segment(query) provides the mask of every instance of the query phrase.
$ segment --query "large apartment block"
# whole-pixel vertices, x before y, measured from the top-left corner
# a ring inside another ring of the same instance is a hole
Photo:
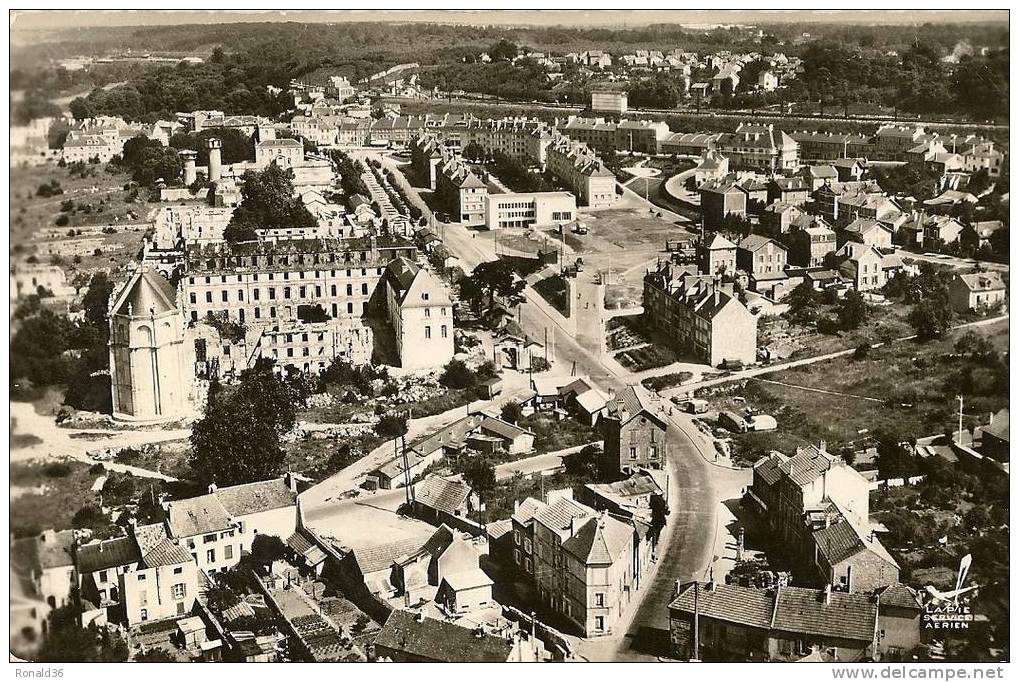
[[[624,521],[560,495],[546,503],[529,497],[519,505],[512,516],[514,564],[536,591],[536,598],[547,607],[563,616],[586,638],[613,634],[624,609],[632,598],[650,558],[645,537],[636,531],[632,521]]]
[[[715,275],[693,275],[673,264],[667,262],[645,275],[643,294],[644,314],[648,323],[670,337],[681,350],[692,353],[699,361],[716,367],[726,361],[747,364],[756,363],[757,341],[757,319],[735,295],[730,286],[720,284]]]
[[[329,316],[361,316],[367,313],[387,263],[398,257],[416,257],[416,248],[408,243],[363,238],[351,239],[291,240],[274,244],[264,242],[235,245],[231,248],[221,245],[209,245],[192,250],[188,255],[187,274],[181,280],[184,314],[190,322],[198,322],[211,313],[245,325],[297,319],[301,306],[321,306]]]
[[[733,168],[755,170],[767,172],[795,171],[799,164],[799,150],[797,142],[784,132],[774,129],[774,125],[744,124],[738,126],[734,133],[722,135],[716,146],[722,154],[728,157]]]
[[[558,125],[558,131],[576,141],[581,142],[595,149],[617,151],[630,151],[656,155],[661,152],[664,141],[672,136],[668,126],[664,121],[642,120],[623,120],[617,123],[600,118],[584,118],[571,116],[564,125]]]
[[[616,199],[616,182],[614,174],[609,170],[593,151],[585,145],[574,142],[564,136],[559,136],[548,149],[547,166],[549,171],[572,189],[581,205],[596,208],[613,206]]]

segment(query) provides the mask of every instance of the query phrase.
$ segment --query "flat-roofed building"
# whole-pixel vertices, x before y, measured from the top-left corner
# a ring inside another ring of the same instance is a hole
[[[486,214],[485,224],[488,229],[511,228],[529,228],[533,226],[559,226],[575,221],[577,213],[576,199],[570,192],[537,192],[539,193],[490,194],[486,196]]]

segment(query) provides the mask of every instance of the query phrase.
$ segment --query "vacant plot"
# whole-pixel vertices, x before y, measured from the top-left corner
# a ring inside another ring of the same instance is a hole
[[[625,367],[634,372],[640,372],[670,365],[679,360],[675,352],[665,346],[647,345],[637,348],[630,349],[615,354],[616,360]]]
[[[184,480],[189,479],[192,473],[188,460],[191,452],[190,442],[186,439],[172,441],[146,446],[142,449],[126,448],[118,453],[115,460],[120,463],[155,471]]]
[[[635,373],[669,365],[680,360],[679,356],[661,339],[656,339],[656,335],[645,327],[641,315],[613,317],[606,325],[607,347],[610,351],[616,351],[614,357],[621,364]]]
[[[557,419],[548,413],[536,412],[520,420],[519,426],[532,431],[535,435],[534,448],[537,453],[553,452],[576,446],[587,444],[602,439],[596,428],[573,419]]]
[[[822,439],[837,447],[879,431],[904,440],[943,433],[956,425],[958,404],[954,396],[961,393],[965,401],[965,423],[969,425],[1008,405],[1007,369],[972,358],[955,355],[952,348],[960,332],[955,332],[947,338],[927,343],[903,342],[872,350],[866,359],[841,358],[764,375],[738,384],[729,384],[700,391],[715,409],[740,409],[748,407],[774,415],[778,421],[780,434],[814,442]],[[1007,321],[972,330],[990,339],[1000,351],[1007,342]],[[764,446],[750,442],[760,437],[740,433],[734,437],[734,445],[747,449]]]
[[[528,477],[516,476],[499,483],[491,492],[483,498],[486,506],[485,520],[489,522],[510,517],[514,511],[514,504],[522,501],[529,497],[542,500],[543,493],[553,490],[558,490],[580,486],[591,481],[581,480],[562,471],[548,476],[534,475]]]
[[[593,239],[602,239],[621,249],[631,250],[645,248],[650,248],[656,251],[662,249],[666,239],[676,239],[679,232],[685,232],[673,224],[658,218],[653,213],[634,209],[609,209],[585,216],[584,221],[589,229],[589,234],[580,239],[586,244]]]
[[[70,230],[91,225],[111,225],[143,221],[149,207],[136,189],[122,189],[131,179],[125,174],[108,174],[103,166],[88,164],[85,178],[67,168],[49,165],[20,169],[18,173],[12,174],[10,187],[12,244],[24,243],[41,227],[59,228],[68,238],[76,235],[66,233]],[[42,186],[59,187],[59,193],[40,192]]]
[[[659,391],[678,386],[688,381],[694,377],[692,372],[683,372],[671,373],[645,379],[642,381],[642,385],[651,390],[655,391]]]
[[[371,452],[384,442],[373,431],[359,435],[339,439],[310,437],[285,445],[286,463],[288,470],[304,474],[315,480],[321,480],[351,464]]]
[[[47,529],[62,530],[71,528],[73,515],[86,504],[98,502],[98,497],[90,488],[102,472],[90,473],[90,467],[77,461],[47,463],[19,463],[10,465],[11,502],[9,506],[10,514],[10,531],[16,538],[35,534]]]
[[[791,358],[821,355],[857,347],[866,343],[872,344],[887,339],[902,338],[916,333],[907,321],[911,306],[899,304],[886,305],[872,305],[867,321],[859,329],[835,334],[824,334],[817,332],[814,325],[793,324],[780,317],[764,317],[759,324],[759,347],[765,347],[775,343],[783,344],[789,343],[798,348]],[[821,305],[818,309],[823,316],[835,317],[837,305]]]

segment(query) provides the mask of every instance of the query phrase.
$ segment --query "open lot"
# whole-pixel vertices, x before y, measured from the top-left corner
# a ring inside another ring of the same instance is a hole
[[[666,241],[682,238],[691,234],[683,227],[658,217],[646,209],[634,206],[592,211],[581,210],[579,219],[587,225],[588,233],[584,235],[568,233],[562,237],[551,231],[547,233],[555,240],[565,239],[566,244],[575,254],[584,257],[586,270],[612,273],[605,288],[606,307],[613,309],[632,307],[640,304],[644,272],[663,254]]]
[[[93,225],[106,225],[143,220],[149,208],[143,191],[123,188],[130,182],[130,177],[122,173],[108,173],[104,165],[87,165],[86,177],[55,165],[21,168],[11,176],[10,191],[12,222],[12,241],[28,239],[38,229],[44,227],[64,227],[68,229]],[[49,196],[39,196],[39,188],[56,182],[62,192]],[[56,220],[62,215],[67,215],[67,225],[56,225]],[[60,210],[66,201],[72,209],[65,211]]]
[[[92,485],[102,473],[90,473],[90,467],[82,463],[67,461],[44,464],[35,462],[25,463],[11,463],[10,468],[10,532],[17,537],[32,535],[46,529],[61,530],[71,528],[73,515],[85,504],[97,502],[97,495],[91,491]]]
[[[748,408],[776,416],[779,430],[767,433],[734,434],[734,454],[749,462],[771,449],[787,450],[810,441],[826,440],[830,448],[837,448],[879,431],[903,440],[939,434],[956,427],[958,404],[954,396],[961,393],[965,398],[965,423],[985,422],[988,414],[1008,405],[1007,376],[971,358],[954,355],[954,345],[961,332],[954,332],[946,338],[926,343],[906,341],[875,349],[864,359],[845,357],[767,374],[735,384],[725,384],[697,392],[709,400],[712,409],[737,411]],[[974,333],[988,338],[999,352],[1008,348],[1008,322],[1003,321],[974,329]]]

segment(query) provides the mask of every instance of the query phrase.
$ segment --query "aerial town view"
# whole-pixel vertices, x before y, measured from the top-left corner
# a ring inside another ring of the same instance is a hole
[[[10,660],[23,672],[37,664],[152,662],[663,662],[968,665],[991,679],[1009,660],[1009,14],[1007,10],[649,11],[486,11],[11,11],[9,24],[10,410],[9,537]]]

